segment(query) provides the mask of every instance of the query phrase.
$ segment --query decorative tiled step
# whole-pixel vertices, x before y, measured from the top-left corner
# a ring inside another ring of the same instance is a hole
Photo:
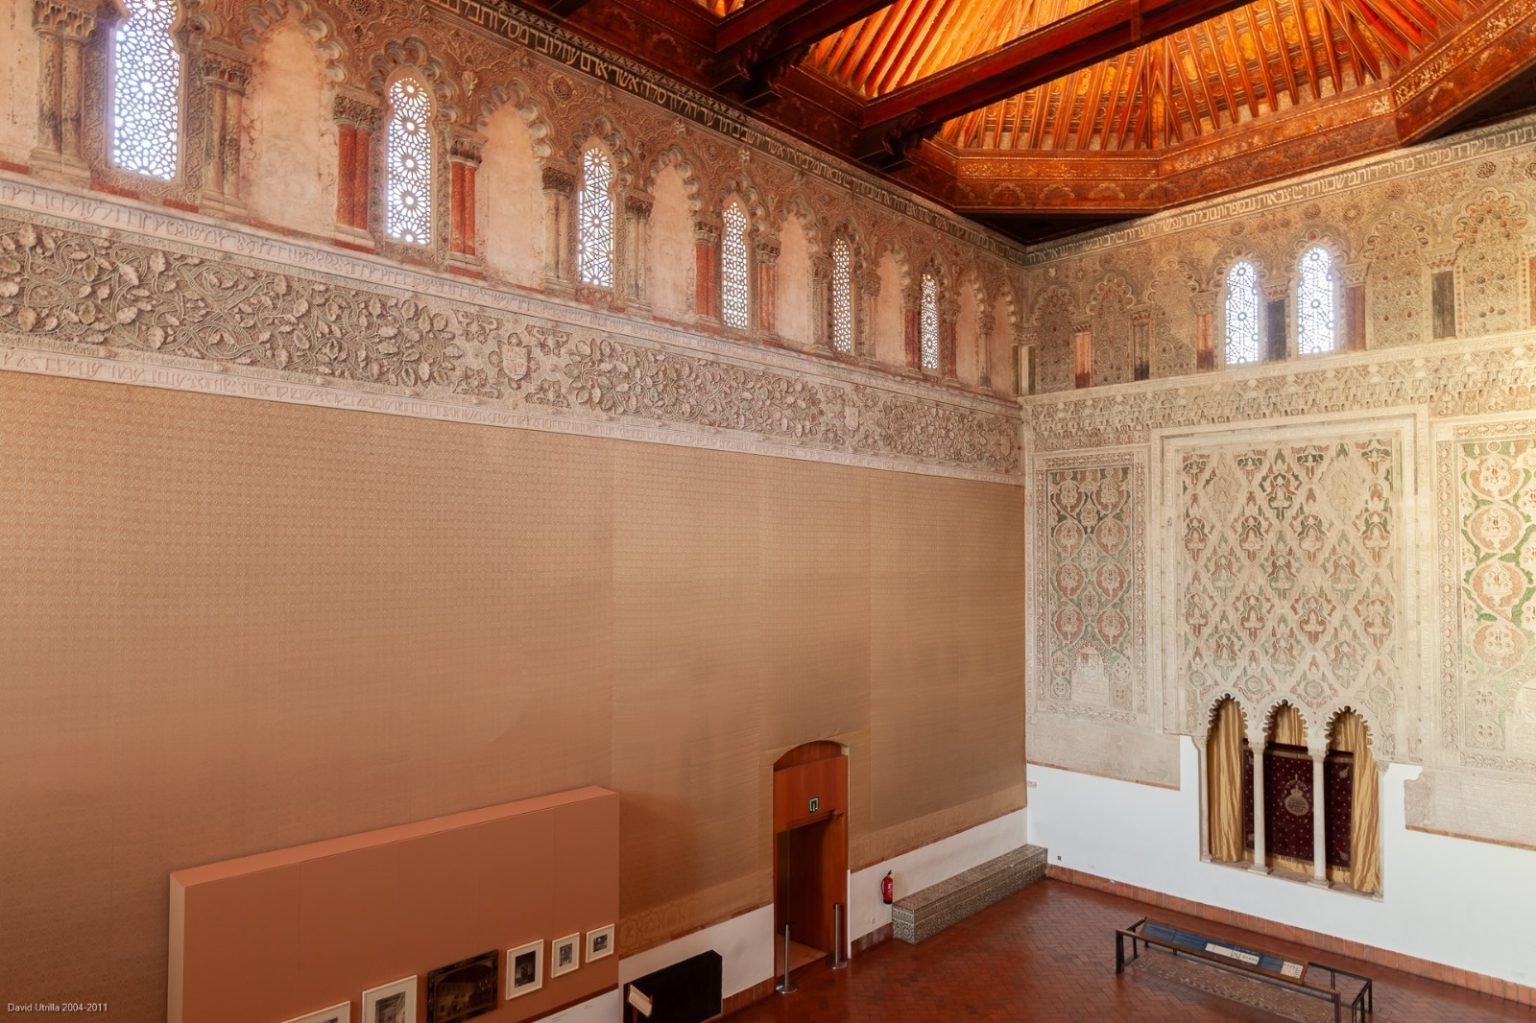
[[[1045,877],[1047,854],[1044,848],[1026,845],[898,900],[893,907],[893,937],[909,943],[917,943]]]

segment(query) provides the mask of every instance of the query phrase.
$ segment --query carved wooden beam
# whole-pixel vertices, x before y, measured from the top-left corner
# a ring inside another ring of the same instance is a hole
[[[590,0],[549,0],[547,7],[550,12],[561,17],[568,17],[587,4]]]
[[[716,30],[714,47],[719,59],[716,88],[736,95],[752,106],[776,98],[775,85],[784,72],[799,62],[815,42],[839,31],[888,6],[896,0],[756,0],[722,20]]]
[[[957,65],[872,101],[867,107],[855,154],[861,159],[888,167],[905,164],[907,150],[918,141],[932,136],[944,122],[1195,25],[1243,6],[1246,0],[1103,0],[1089,7],[1037,29],[1000,48]]]

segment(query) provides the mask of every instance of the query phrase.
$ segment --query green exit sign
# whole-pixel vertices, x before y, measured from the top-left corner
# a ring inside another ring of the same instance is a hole
[[[813,814],[819,811],[819,797],[810,797],[808,804],[808,811]]]

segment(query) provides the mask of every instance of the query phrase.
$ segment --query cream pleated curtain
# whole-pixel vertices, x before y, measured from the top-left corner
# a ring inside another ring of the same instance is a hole
[[[1370,747],[1369,735],[1363,719],[1353,711],[1346,711],[1335,720],[1330,737],[1330,748],[1353,754],[1353,779],[1351,833],[1351,870],[1329,871],[1330,878],[1348,884],[1361,893],[1374,893],[1380,890],[1381,857],[1380,852],[1380,799],[1377,773]]]
[[[1227,698],[1219,704],[1214,714],[1207,744],[1208,831],[1210,855],[1215,860],[1240,861],[1246,858],[1243,831],[1243,758],[1246,754],[1243,745],[1245,726],[1242,710],[1234,700]]]

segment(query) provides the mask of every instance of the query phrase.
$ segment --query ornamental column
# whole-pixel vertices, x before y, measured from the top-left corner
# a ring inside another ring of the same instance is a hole
[[[880,276],[876,267],[866,267],[854,275],[854,305],[852,355],[859,358],[874,360],[876,353],[874,326],[880,291]]]
[[[545,203],[545,224],[546,228],[544,284],[547,290],[559,292],[572,292],[575,284],[574,259],[575,228],[572,220],[576,187],[576,177],[573,171],[558,166],[546,165],[543,169],[542,180]]]
[[[1342,274],[1344,290],[1343,322],[1339,327],[1339,334],[1342,342],[1341,350],[1362,351],[1366,348],[1366,285],[1367,264],[1353,263],[1342,266]]]
[[[483,139],[460,134],[452,139],[449,148],[450,194],[450,263],[476,269],[480,266],[477,250],[477,215],[476,178],[483,154]]]
[[[90,173],[82,152],[84,77],[84,46],[96,27],[98,5],[90,0],[35,0],[33,7],[33,26],[40,38],[38,105],[38,139],[30,158],[34,169],[44,175],[82,182],[89,181]]]
[[[719,222],[700,218],[694,220],[695,252],[695,311],[698,317],[711,322],[718,322],[721,314],[719,274],[720,256],[719,250],[722,228]]]
[[[776,333],[777,261],[780,253],[780,245],[777,239],[760,238],[755,241],[755,258],[757,327],[760,334],[772,336]]]
[[[1209,292],[1200,292],[1195,295],[1193,300],[1196,316],[1196,371],[1207,371],[1215,369],[1214,341],[1214,312],[1216,300],[1214,294]]]
[[[369,223],[372,194],[371,178],[373,138],[382,118],[382,113],[374,98],[365,94],[337,92],[333,106],[333,116],[338,128],[338,163],[336,224],[338,237],[343,240],[371,246]]]
[[[917,285],[906,290],[903,295],[903,330],[905,363],[908,368],[922,371],[920,291]]]
[[[201,57],[201,71],[205,87],[207,127],[204,137],[205,165],[200,206],[224,213],[243,212],[244,206],[240,191],[241,147],[241,123],[243,103],[252,68],[250,60],[239,50],[210,42],[205,44]]]
[[[1314,749],[1310,751],[1313,768],[1312,797],[1313,823],[1313,877],[1310,884],[1326,888],[1331,886],[1326,874],[1326,843],[1325,750]]]
[[[1264,759],[1265,737],[1249,735],[1250,755],[1252,759],[1252,775],[1253,783],[1252,802],[1254,810],[1254,843],[1253,860],[1249,870],[1268,875],[1271,871],[1267,864]]]
[[[1133,312],[1131,317],[1132,333],[1132,379],[1137,381],[1150,379],[1150,365],[1149,354],[1153,312],[1147,308]]]
[[[984,305],[979,314],[977,324],[977,344],[978,348],[977,385],[984,388],[990,388],[992,375],[993,333],[995,326],[995,315],[990,305]]]
[[[812,346],[831,352],[836,352],[835,307],[832,294],[832,261],[827,255],[816,255],[810,259],[810,276],[811,286],[810,299],[812,307]],[[850,319],[856,297],[850,294]],[[852,348],[852,324],[850,324],[850,353]]]
[[[957,381],[957,324],[959,308],[959,301],[947,292],[952,289],[945,289],[946,293],[940,302],[939,351],[939,362],[942,378],[947,381]]]
[[[625,306],[641,310],[648,308],[648,298],[646,294],[646,259],[649,243],[649,227],[653,204],[650,197],[640,194],[632,194],[626,198],[624,207],[625,231],[622,239],[625,251],[623,281],[623,294]]]

